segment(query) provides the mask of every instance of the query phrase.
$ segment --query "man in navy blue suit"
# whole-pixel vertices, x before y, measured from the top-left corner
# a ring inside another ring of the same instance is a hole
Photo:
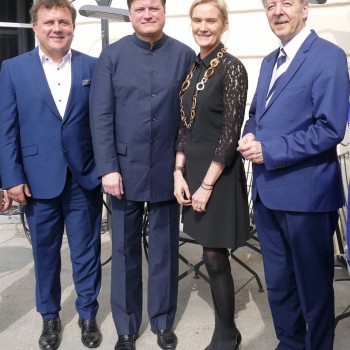
[[[142,318],[142,264],[141,237],[144,203],[148,202],[149,216],[149,244],[148,311],[151,328],[157,335],[158,345],[163,349],[175,349],[177,342],[176,336],[172,329],[177,305],[179,209],[174,196],[173,175],[175,160],[175,142],[179,121],[179,91],[187,71],[196,57],[192,49],[163,33],[165,21],[165,0],[128,0],[129,14],[135,33],[109,46],[102,52],[93,75],[90,97],[91,125],[98,174],[101,178],[104,191],[112,196],[112,229],[113,233],[112,270],[112,291],[111,300],[113,317],[119,337],[115,349],[120,350],[133,350]]]
[[[90,348],[99,346],[102,338],[95,321],[98,308],[97,298],[101,283],[100,250],[100,231],[102,198],[100,182],[96,173],[89,122],[88,98],[91,78],[96,59],[70,49],[75,27],[76,11],[69,0],[36,0],[31,9],[33,28],[40,46],[32,51],[3,62],[0,74],[0,167],[3,186],[11,198],[22,204],[26,204],[25,211],[30,231],[35,265],[37,309],[43,320],[43,330],[39,340],[40,349],[58,349],[61,341],[61,323],[59,315],[61,307],[61,290],[60,279],[61,261],[60,252],[64,228],[67,234],[73,269],[73,278],[77,294],[76,305],[83,344]]]
[[[306,27],[309,6],[307,0],[264,0],[263,2],[271,29],[281,42],[280,48],[270,54],[263,60],[257,87],[239,149],[244,157],[253,162],[253,182],[254,216],[262,250],[269,301],[279,345],[278,350],[329,350],[333,349],[334,329],[334,304],[333,281],[334,270],[332,237],[338,220],[338,209],[343,205],[344,197],[336,146],[344,138],[349,98],[349,81],[346,55],[339,47],[318,37],[316,33]]]

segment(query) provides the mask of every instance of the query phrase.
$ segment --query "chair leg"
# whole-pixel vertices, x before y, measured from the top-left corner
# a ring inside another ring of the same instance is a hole
[[[261,254],[262,254],[261,249],[248,242],[247,242],[244,244],[253,250]]]
[[[258,291],[260,292],[264,292],[264,289],[262,284],[260,278],[256,272],[243,262],[238,258],[231,252],[230,254],[232,258],[233,259],[249,272],[253,275],[256,280],[256,281],[258,285]]]
[[[204,266],[204,260],[202,260],[199,262],[195,264],[190,263],[187,259],[180,254],[179,253],[179,258],[182,262],[186,264],[188,268],[186,271],[179,275],[178,280],[180,280],[182,279],[193,272],[194,272],[194,278],[198,279],[200,277],[204,280],[209,283],[209,280],[207,276],[200,271],[200,268],[203,264]]]
[[[345,312],[342,314],[338,315],[335,319],[335,327],[336,327],[339,321],[346,318],[350,317],[350,312]],[[349,309],[350,307],[350,305],[349,305],[345,311]]]

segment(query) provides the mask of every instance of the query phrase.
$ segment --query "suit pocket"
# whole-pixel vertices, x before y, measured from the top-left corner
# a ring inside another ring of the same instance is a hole
[[[36,145],[32,145],[32,146],[23,147],[21,150],[22,154],[23,157],[27,157],[35,155],[39,154],[38,153],[38,149]]]
[[[116,145],[117,150],[117,154],[126,156],[127,154],[127,144],[123,142],[117,142],[117,147]]]

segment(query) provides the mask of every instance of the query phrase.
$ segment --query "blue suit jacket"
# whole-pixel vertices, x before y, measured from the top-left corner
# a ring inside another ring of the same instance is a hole
[[[333,211],[342,206],[344,197],[338,160],[336,146],[344,138],[349,100],[349,81],[346,56],[340,48],[320,38],[312,31],[303,43],[277,87],[267,107],[264,107],[274,65],[279,51],[274,51],[263,60],[256,92],[251,106],[249,118],[244,129],[244,134],[251,132],[262,144],[264,164],[254,166],[253,200],[258,192],[261,199],[268,208],[277,210],[311,212]]]
[[[0,74],[0,165],[3,187],[7,188],[25,183],[29,184],[33,198],[53,198],[60,194],[65,184],[68,165],[73,175],[80,185],[87,189],[95,188],[100,183],[96,173],[89,122],[88,101],[91,77],[96,59],[72,50],[72,85],[66,110],[63,120],[60,115],[51,94],[37,49],[3,62]]]

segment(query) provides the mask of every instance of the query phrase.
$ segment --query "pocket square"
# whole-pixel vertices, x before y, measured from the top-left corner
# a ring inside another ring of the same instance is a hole
[[[81,86],[90,86],[91,84],[91,80],[89,79],[85,79],[83,80],[82,81]]]

